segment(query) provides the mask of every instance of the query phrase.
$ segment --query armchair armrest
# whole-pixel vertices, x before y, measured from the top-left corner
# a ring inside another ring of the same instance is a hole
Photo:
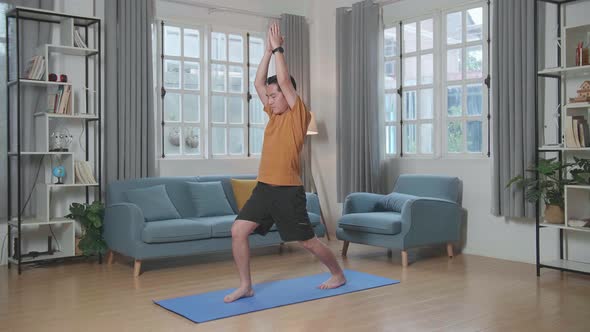
[[[461,208],[457,203],[443,199],[431,198],[419,198],[409,201],[405,204],[402,210],[402,232],[405,233],[403,246],[406,248],[435,244],[445,243],[458,241],[460,237],[461,213]]]
[[[347,196],[343,205],[343,215],[353,213],[359,213],[374,212],[380,199],[386,195],[375,194],[373,193],[364,193],[360,192],[358,193],[352,193]]]
[[[306,192],[306,198],[307,202],[306,207],[308,212],[314,213],[318,215],[320,215],[320,204],[318,195],[315,193]]]
[[[109,248],[122,254],[134,257],[134,253],[135,244],[141,242],[141,233],[145,226],[145,220],[142,211],[137,205],[129,203],[116,203],[106,207],[105,211],[103,236],[109,247]]]

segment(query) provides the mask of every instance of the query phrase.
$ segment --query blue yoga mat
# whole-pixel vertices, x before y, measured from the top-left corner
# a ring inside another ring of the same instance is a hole
[[[335,289],[321,290],[316,287],[329,278],[329,273],[320,274],[298,278],[261,283],[254,286],[255,296],[240,299],[232,303],[227,304],[223,302],[224,296],[231,293],[234,289],[228,289],[158,301],[153,301],[164,308],[197,323],[205,322],[272,308],[292,304],[375,288],[399,283],[399,281],[350,270],[344,270],[347,281],[345,285]]]

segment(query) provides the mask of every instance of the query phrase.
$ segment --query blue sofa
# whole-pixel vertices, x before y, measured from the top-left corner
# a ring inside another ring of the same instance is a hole
[[[394,187],[393,193],[386,195],[367,193],[353,193],[347,196],[343,205],[343,215],[339,221],[336,234],[338,239],[344,241],[342,255],[346,256],[348,248],[350,242],[382,247],[391,250],[401,250],[403,267],[408,266],[407,250],[411,248],[442,244],[446,244],[449,257],[453,257],[453,243],[459,242],[461,222],[463,213],[461,205],[462,195],[462,182],[456,177],[414,174],[399,176]]]
[[[230,250],[232,245],[231,236],[231,228],[238,211],[231,184],[231,179],[255,179],[255,176],[199,176],[197,177],[171,177],[149,178],[113,182],[108,185],[104,223],[104,237],[109,247],[108,262],[112,262],[114,252],[134,258],[135,262],[134,276],[139,276],[143,260]],[[160,185],[164,185],[169,198],[181,219],[147,221],[138,205],[130,203],[126,192],[133,189],[154,187]],[[221,182],[226,197],[233,213],[224,215],[199,217],[189,193],[189,182],[217,182]],[[307,207],[311,223],[317,236],[321,237],[325,235],[326,230],[320,219],[319,199],[316,194],[307,193]],[[275,226],[265,237],[254,233],[250,237],[250,247],[258,247],[283,244]]]

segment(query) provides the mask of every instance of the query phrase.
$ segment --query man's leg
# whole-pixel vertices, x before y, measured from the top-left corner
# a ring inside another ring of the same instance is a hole
[[[236,220],[232,227],[232,248],[233,256],[239,273],[240,281],[240,287],[224,298],[224,302],[229,303],[243,297],[253,296],[252,284],[250,272],[250,251],[248,237],[258,226],[258,224],[254,222],[242,220]]]
[[[330,271],[332,275],[326,282],[322,283],[319,287],[321,289],[330,289],[340,287],[346,283],[346,279],[341,268],[336,260],[334,255],[329,248],[316,237],[315,236],[309,240],[303,241],[299,241],[303,247],[309,251],[317,257]]]

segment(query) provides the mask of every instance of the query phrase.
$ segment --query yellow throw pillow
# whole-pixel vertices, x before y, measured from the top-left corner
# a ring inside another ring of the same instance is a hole
[[[231,179],[231,183],[233,190],[238,209],[238,211],[241,210],[250,197],[254,188],[255,188],[257,181],[253,180]]]

